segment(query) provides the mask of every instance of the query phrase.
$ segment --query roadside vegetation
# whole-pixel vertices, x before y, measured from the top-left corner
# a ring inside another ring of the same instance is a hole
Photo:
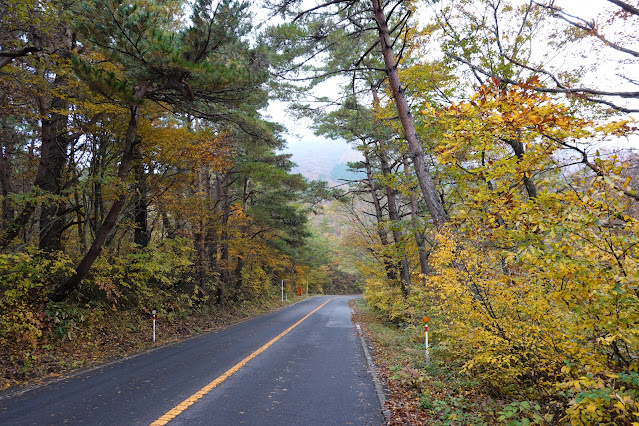
[[[425,360],[424,327],[401,327],[387,321],[384,317],[370,308],[361,298],[356,304],[353,320],[362,325],[367,340],[373,345],[376,365],[386,391],[386,409],[389,414],[388,425],[423,424],[454,425],[464,424],[478,425],[507,424],[511,425],[548,424],[558,423],[551,414],[542,412],[542,407],[537,401],[513,401],[512,396],[517,394],[516,390],[504,395],[494,394],[491,389],[479,385],[475,377],[463,369],[464,362],[448,349],[446,345],[439,344],[446,335],[446,331],[430,330],[429,364]]]

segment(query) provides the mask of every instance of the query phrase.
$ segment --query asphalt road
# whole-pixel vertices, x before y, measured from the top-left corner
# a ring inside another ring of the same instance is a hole
[[[323,296],[305,300],[280,311],[251,320],[222,331],[208,334],[80,374],[27,392],[21,395],[0,400],[0,425],[92,424],[124,425],[135,424],[150,424],[159,419],[174,424],[231,425],[235,424],[258,425],[378,425],[383,423],[383,418],[361,345],[350,318],[349,297],[339,296],[334,298]]]

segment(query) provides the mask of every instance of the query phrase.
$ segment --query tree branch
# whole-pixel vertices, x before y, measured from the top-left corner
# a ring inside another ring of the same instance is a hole
[[[630,13],[635,15],[639,15],[639,8],[633,6],[627,3],[623,2],[619,0],[607,0],[610,2],[620,7]]]
[[[302,17],[307,14],[314,11],[334,4],[345,3],[350,3],[354,0],[333,0],[326,3],[321,4],[309,9],[303,11],[298,13],[295,17],[292,22],[295,22]]]
[[[548,139],[553,141],[564,147],[568,148],[577,152],[582,156],[582,161],[580,162],[584,164],[593,171],[594,171],[597,176],[603,177],[607,177],[601,168],[589,161],[588,155],[585,151],[576,146],[571,145],[559,139],[547,134],[543,133],[541,134]],[[639,201],[639,196],[634,190],[625,188],[618,185],[612,182],[613,187],[617,190],[623,192],[627,196],[634,199],[634,200]]]
[[[582,87],[578,88],[569,88],[564,86],[553,88],[540,86],[532,88],[536,91],[544,93],[548,93],[573,95],[586,94],[597,96],[608,96],[619,97],[627,99],[639,99],[639,92],[621,92],[601,91],[589,88]],[[471,69],[487,76],[495,78],[512,85],[519,85],[520,83],[514,80],[497,75],[471,63],[471,62],[454,54],[449,52],[444,52],[447,56],[470,67]],[[627,113],[639,112],[639,109],[626,108],[605,100],[587,96],[583,98],[588,101],[607,105],[616,110]]]
[[[34,46],[30,46],[19,49],[6,51],[7,50],[0,50],[0,69],[12,62],[16,58],[25,56],[31,53],[40,52],[42,48]]]

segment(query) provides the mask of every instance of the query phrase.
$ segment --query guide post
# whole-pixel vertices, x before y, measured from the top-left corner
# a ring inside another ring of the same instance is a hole
[[[424,316],[423,320],[425,325],[425,362],[427,366],[429,363],[429,351],[428,330],[428,326],[429,318]]]

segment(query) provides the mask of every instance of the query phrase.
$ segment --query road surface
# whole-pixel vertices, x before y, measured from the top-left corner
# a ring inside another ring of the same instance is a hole
[[[308,299],[276,312],[248,321],[225,330],[208,334],[83,373],[27,392],[22,395],[0,399],[0,425],[90,424],[127,425],[131,424],[210,425],[338,425],[342,424],[371,425],[383,424],[383,418],[361,344],[351,320],[347,296],[322,296]]]

